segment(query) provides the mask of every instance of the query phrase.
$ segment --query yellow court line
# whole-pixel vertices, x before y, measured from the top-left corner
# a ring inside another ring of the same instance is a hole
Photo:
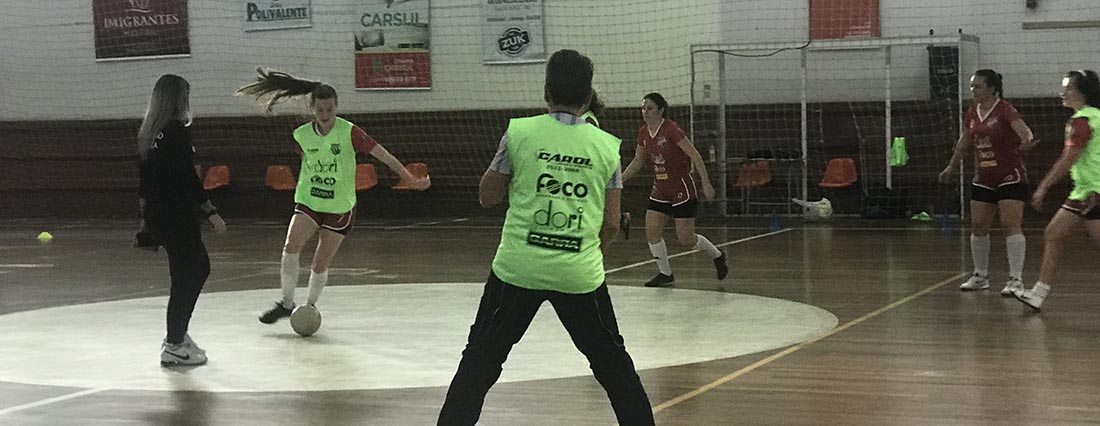
[[[969,275],[971,273],[960,273],[930,286],[916,293],[894,302],[838,327],[823,335],[790,347],[780,352],[758,361],[721,378],[653,407],[653,412],[657,413],[713,389],[774,361],[814,343],[834,335],[923,295],[936,290],[945,285]]]

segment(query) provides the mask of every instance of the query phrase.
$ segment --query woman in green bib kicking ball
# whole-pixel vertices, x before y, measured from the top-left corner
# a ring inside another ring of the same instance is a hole
[[[282,253],[281,264],[282,299],[259,317],[261,323],[270,324],[289,316],[295,307],[294,295],[299,275],[299,256],[306,242],[320,231],[309,278],[307,305],[315,305],[327,281],[330,262],[353,226],[356,202],[355,179],[356,166],[355,151],[367,153],[378,159],[400,176],[403,182],[413,189],[424,190],[431,186],[428,178],[415,178],[403,164],[359,127],[335,115],[338,97],[334,87],[318,82],[299,79],[284,73],[259,70],[256,81],[237,90],[236,95],[253,95],[258,100],[267,98],[266,109],[270,112],[274,104],[284,99],[309,94],[309,107],[314,117],[312,121],[297,128],[293,133],[302,162],[294,198],[295,206]]]

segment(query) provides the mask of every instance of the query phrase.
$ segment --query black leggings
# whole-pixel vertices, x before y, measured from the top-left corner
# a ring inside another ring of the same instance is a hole
[[[520,340],[543,302],[549,300],[576,347],[586,356],[596,379],[605,388],[620,426],[648,426],[654,424],[652,408],[619,332],[606,283],[590,293],[574,294],[524,289],[504,282],[491,273],[489,277],[457,372],[452,381],[438,420],[438,425],[474,425],[480,417],[486,394],[499,377],[504,363],[513,345]]]
[[[168,255],[171,284],[170,296],[167,311],[167,342],[174,344],[182,343],[187,332],[190,320],[199,295],[210,273],[210,264],[208,254],[202,241],[200,226],[195,217],[189,214],[167,214],[165,215],[147,215],[146,222],[161,241]]]

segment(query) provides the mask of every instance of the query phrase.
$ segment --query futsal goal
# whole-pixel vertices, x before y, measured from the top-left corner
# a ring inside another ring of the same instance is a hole
[[[717,187],[719,212],[731,215],[801,214],[803,209],[790,200],[830,198],[838,214],[864,214],[868,195],[885,192],[898,195],[908,210],[940,214],[965,215],[963,175],[949,185],[938,184],[935,179],[950,158],[952,146],[958,137],[969,88],[969,76],[979,67],[980,38],[962,33],[952,35],[753,43],[696,44],[691,46],[691,134],[712,165]],[[908,159],[898,156],[892,164],[890,153],[902,137]],[[854,170],[854,182],[837,173],[836,167]],[[834,166],[826,180],[826,170],[831,160]]]

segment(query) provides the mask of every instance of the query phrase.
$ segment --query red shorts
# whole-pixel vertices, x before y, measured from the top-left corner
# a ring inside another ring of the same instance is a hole
[[[700,183],[694,174],[687,176],[669,176],[664,179],[654,179],[653,186],[649,198],[653,201],[670,204],[673,206],[678,206],[691,200],[695,200],[699,198]]]
[[[325,229],[347,236],[353,227],[354,223],[354,209],[348,212],[341,214],[334,214],[317,212],[298,202],[295,206],[295,214],[301,214],[307,216],[317,224],[320,228]]]
[[[1100,220],[1100,208],[1094,205],[1091,205],[1088,200],[1074,200],[1066,199],[1061,208],[1071,212],[1077,215],[1087,221],[1096,220]]]

